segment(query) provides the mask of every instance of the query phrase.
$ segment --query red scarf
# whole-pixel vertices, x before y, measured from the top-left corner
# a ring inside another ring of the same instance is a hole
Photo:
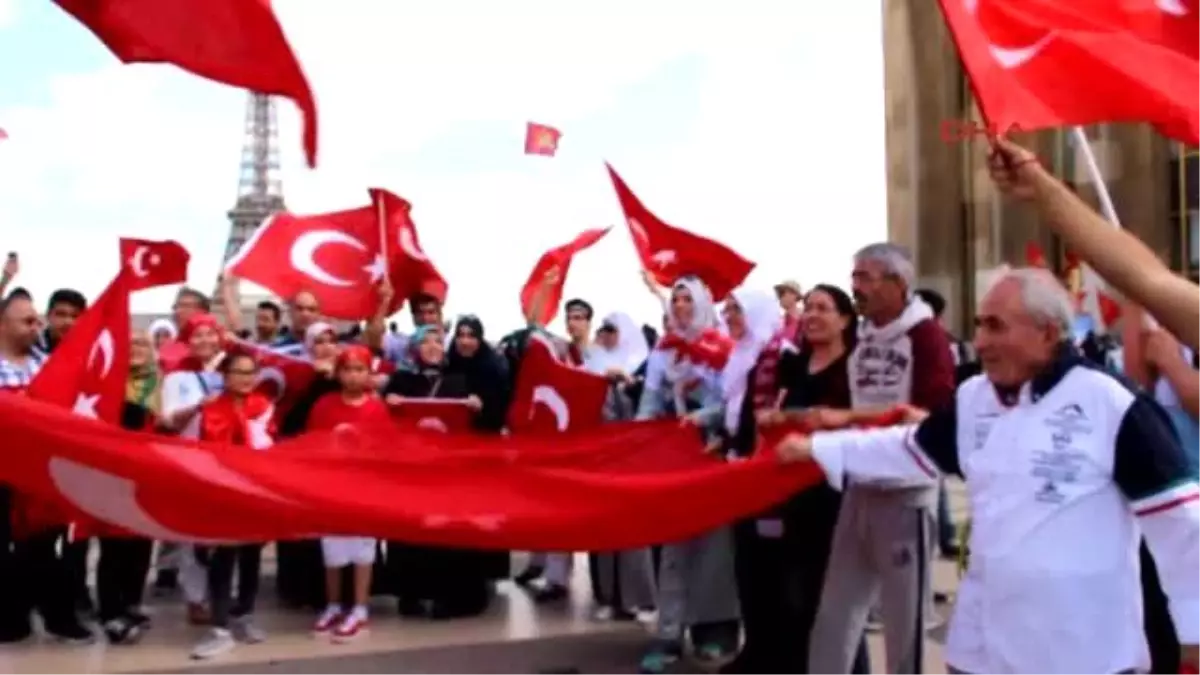
[[[204,404],[201,410],[201,439],[232,445],[247,446],[251,437],[249,426],[250,422],[261,418],[270,411],[273,405],[269,398],[259,393],[249,393],[238,406],[231,394],[225,393],[215,400]],[[268,423],[267,434],[273,438],[275,431],[273,423]]]
[[[676,361],[686,359],[698,365],[706,366],[718,371],[724,368],[730,357],[734,344],[728,336],[716,329],[705,329],[695,340],[688,340],[675,332],[667,333],[659,343],[658,349],[676,352]]]

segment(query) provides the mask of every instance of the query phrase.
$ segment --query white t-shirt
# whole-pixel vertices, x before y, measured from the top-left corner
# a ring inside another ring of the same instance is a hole
[[[199,404],[209,396],[220,393],[223,388],[223,381],[220,373],[212,372],[179,371],[168,374],[163,381],[161,406],[163,418],[169,418],[182,409]],[[198,439],[200,434],[200,417],[197,413],[178,433],[181,438]]]

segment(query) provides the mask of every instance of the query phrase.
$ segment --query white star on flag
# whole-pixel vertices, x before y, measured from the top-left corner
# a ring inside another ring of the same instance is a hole
[[[73,408],[74,413],[87,418],[94,419],[98,419],[98,414],[96,410],[96,406],[100,399],[100,394],[89,394],[79,393]]]
[[[363,267],[363,270],[367,272],[372,282],[380,281],[386,273],[386,263],[382,254],[377,254],[373,259],[371,263]]]

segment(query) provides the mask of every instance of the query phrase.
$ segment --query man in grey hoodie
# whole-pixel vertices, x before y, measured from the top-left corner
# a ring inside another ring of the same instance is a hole
[[[931,599],[929,566],[932,554],[936,489],[857,480],[851,476],[842,502],[818,614],[811,638],[810,672],[847,673],[877,596],[884,628],[888,673],[920,673],[923,663],[925,615]],[[886,242],[866,246],[854,256],[853,293],[863,319],[858,343],[847,363],[852,403],[855,410],[885,409],[901,403],[933,410],[952,403],[954,394],[954,368],[949,342],[929,307],[913,294],[916,269],[906,249]]]

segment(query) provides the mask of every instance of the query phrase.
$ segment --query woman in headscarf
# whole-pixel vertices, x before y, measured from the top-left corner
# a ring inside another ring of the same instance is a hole
[[[504,358],[485,340],[484,327],[477,317],[469,315],[460,318],[455,327],[447,361],[446,375],[464,377],[468,392],[481,400],[481,409],[474,415],[473,428],[478,432],[498,435],[504,426],[510,399],[509,376]],[[491,598],[490,583],[510,576],[510,551],[479,551],[477,555],[477,573],[487,580],[489,592],[484,602]],[[475,581],[468,579],[466,583],[475,587]]]
[[[475,416],[474,428],[482,432],[497,433],[504,427],[509,400],[507,367],[504,361],[485,340],[483,325],[477,317],[468,315],[458,319],[447,360],[446,374],[459,375],[465,379],[468,391],[481,399],[482,407]]]
[[[325,572],[320,540],[312,539],[280,542],[276,542],[277,572],[277,593],[286,605],[319,610],[327,606]],[[335,376],[335,364],[338,354],[338,337],[333,325],[318,320],[309,326],[302,337],[306,356],[312,362],[317,375],[306,391],[298,397],[281,419],[278,434],[281,439],[296,436],[307,430],[310,414],[316,402],[328,393],[338,391],[339,386]]]
[[[742,288],[732,292],[723,307],[723,317],[727,332],[733,343],[728,360],[720,375],[721,399],[718,405],[691,414],[689,421],[702,428],[715,426],[726,442],[714,449],[723,450],[731,460],[748,456],[753,450],[756,442],[754,410],[774,403],[774,370],[769,373],[771,382],[759,384],[757,371],[764,361],[772,363],[769,348],[783,327],[783,320],[776,298],[770,293]],[[753,603],[762,599],[761,595],[748,597],[739,583],[739,596],[746,636],[743,655],[755,654],[764,643],[780,642],[772,637],[786,635],[787,627],[770,625],[763,621],[763,611]],[[778,518],[765,515],[735,527],[736,569],[739,573],[745,569],[747,532],[757,540],[776,542],[782,535],[782,525]],[[741,672],[748,659],[740,658],[723,668],[722,672]],[[783,586],[771,589],[778,596],[784,592]]]
[[[200,411],[204,403],[220,394],[223,386],[223,379],[217,368],[223,358],[222,344],[223,338],[221,326],[213,315],[201,312],[190,315],[179,333],[179,341],[188,351],[177,369],[163,377],[161,406],[160,427],[169,433],[190,439],[197,439],[200,435]],[[208,612],[205,605],[208,599],[206,572],[195,556],[195,546],[183,545],[178,548],[180,581],[188,608],[189,619],[194,623],[201,624],[208,622]]]
[[[594,578],[594,600],[597,605],[595,616],[598,620],[638,620],[646,624],[654,621],[655,579],[653,560],[650,548],[644,547],[623,551],[594,553],[589,560],[589,568]],[[633,419],[636,410],[625,390],[634,383],[635,373],[643,366],[649,353],[649,345],[636,323],[626,313],[616,312],[604,317],[584,362],[584,369],[607,378],[610,384],[604,412],[606,421],[621,421]]]
[[[99,541],[99,556],[96,581],[100,623],[107,638],[112,644],[128,644],[138,640],[151,622],[140,610],[153,550],[153,541],[144,538],[130,537],[100,536]],[[123,428],[138,431],[146,430],[158,414],[160,407],[160,381],[151,337],[148,332],[135,331],[131,338],[127,384],[121,423]]]
[[[398,594],[401,615],[446,619],[477,615],[485,611],[490,595],[490,580],[479,571],[479,553],[462,549],[408,544],[390,540],[387,545],[387,573],[391,580],[391,586]],[[470,393],[468,382],[464,376],[447,372],[444,343],[440,326],[421,326],[415,330],[409,342],[408,367],[393,373],[384,390],[385,402],[390,406],[403,406],[406,399],[465,399],[477,410],[482,410],[482,399]]]
[[[739,612],[733,570],[732,538],[729,528],[722,527],[688,541],[669,543],[663,547],[658,578],[657,606],[659,617],[654,643],[641,662],[641,672],[660,673],[682,656],[684,631],[689,626],[698,657],[706,661],[718,660],[737,648]],[[636,419],[682,418],[700,409],[720,404],[722,398],[719,374],[722,364],[705,359],[704,341],[709,340],[720,324],[711,294],[704,282],[694,277],[684,277],[673,285],[669,297],[667,333],[655,351],[659,358],[651,358]]]
[[[150,325],[147,332],[152,346],[156,353],[161,346],[166,343],[176,339],[178,332],[175,325],[169,319],[155,319]]]
[[[754,582],[754,587],[743,590],[760,596],[771,593],[778,595],[781,587],[792,588],[785,607],[767,602],[763,619],[785,627],[788,644],[784,655],[764,650],[747,654],[752,658],[743,672],[808,672],[809,638],[817,613],[842,494],[821,482],[793,496],[783,507],[783,544],[780,558],[768,559],[765,554],[751,558],[738,572],[744,584]],[[813,407],[848,409],[851,405],[847,360],[857,341],[858,316],[851,296],[836,286],[821,284],[812,288],[806,296],[801,320],[799,349],[785,352],[778,367],[779,386],[784,393],[781,412],[761,410],[757,413],[760,424],[768,424]],[[860,643],[851,673],[871,672],[864,638]]]

